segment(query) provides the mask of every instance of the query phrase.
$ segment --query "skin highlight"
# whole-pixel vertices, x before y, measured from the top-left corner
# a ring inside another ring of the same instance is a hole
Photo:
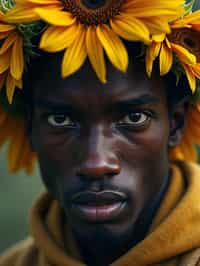
[[[119,72],[108,64],[108,83],[104,86],[98,81],[93,72],[87,64],[76,74],[64,80],[61,79],[60,70],[61,55],[53,55],[46,59],[40,77],[33,82],[33,104],[31,113],[29,137],[34,150],[37,154],[42,178],[48,190],[54,198],[58,199],[63,208],[67,224],[71,227],[80,249],[81,253],[87,265],[98,266],[109,265],[116,259],[122,255],[144,238],[150,224],[155,211],[155,203],[160,201],[162,192],[166,189],[168,179],[170,172],[168,153],[169,146],[175,146],[180,139],[183,126],[185,108],[183,104],[179,105],[169,114],[166,91],[162,79],[153,76],[150,80],[146,74],[142,64],[130,64],[127,74]],[[80,212],[74,211],[72,201],[73,196],[87,191],[97,193],[104,191],[110,191],[123,194],[125,198],[123,208],[113,217],[105,219],[94,216],[94,220],[86,219]],[[144,224],[140,221],[148,221]]]

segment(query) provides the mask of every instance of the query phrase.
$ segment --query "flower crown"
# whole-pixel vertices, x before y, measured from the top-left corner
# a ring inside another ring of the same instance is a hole
[[[36,156],[32,151],[26,136],[24,121],[24,104],[19,95],[23,95],[23,86],[22,81],[25,68],[29,66],[29,59],[35,56],[33,39],[39,35],[40,40],[36,47],[49,53],[64,52],[61,68],[62,78],[66,78],[79,70],[88,57],[94,71],[101,82],[106,83],[106,71],[105,54],[114,67],[123,72],[127,71],[129,58],[127,50],[123,40],[131,42],[142,42],[146,63],[146,71],[150,78],[155,60],[159,60],[160,75],[164,76],[171,71],[177,76],[177,82],[185,75],[192,93],[190,108],[188,114],[188,123],[181,142],[176,148],[169,151],[171,158],[191,160],[196,160],[195,144],[200,143],[200,66],[200,10],[192,11],[195,0],[186,3],[182,0],[62,0],[0,0],[0,113],[0,146],[9,139],[8,155],[9,169],[13,172],[24,168],[28,174],[32,172]],[[22,92],[14,93],[18,89]]]

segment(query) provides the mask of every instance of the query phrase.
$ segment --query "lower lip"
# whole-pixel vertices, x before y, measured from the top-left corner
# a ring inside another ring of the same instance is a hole
[[[107,205],[100,205],[96,206],[90,205],[80,205],[76,204],[72,205],[72,211],[81,218],[88,221],[89,222],[103,222],[111,220],[113,220],[118,217],[123,210],[126,204],[125,202],[119,202],[115,203]]]

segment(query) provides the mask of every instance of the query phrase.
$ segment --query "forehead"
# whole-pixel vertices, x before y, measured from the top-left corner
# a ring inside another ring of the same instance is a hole
[[[43,100],[47,100],[55,102],[69,102],[72,104],[81,104],[87,101],[87,105],[100,105],[104,103],[109,103],[117,101],[123,101],[139,97],[143,95],[150,95],[155,96],[164,101],[166,101],[166,95],[162,79],[158,76],[154,75],[151,79],[147,77],[145,69],[144,62],[130,63],[127,73],[122,73],[114,68],[114,67],[107,62],[107,83],[103,84],[99,81],[89,63],[87,61],[84,65],[78,72],[67,78],[62,79],[61,72],[62,55],[56,54],[58,55],[51,55],[43,60],[40,65],[37,66],[37,72],[39,73],[34,80],[33,85],[35,99]]]

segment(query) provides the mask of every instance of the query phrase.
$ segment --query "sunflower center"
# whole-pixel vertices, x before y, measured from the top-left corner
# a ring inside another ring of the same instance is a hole
[[[125,0],[62,0],[64,6],[64,10],[65,10],[71,13],[76,17],[79,22],[83,24],[88,26],[91,25],[96,25],[108,23],[111,18],[119,14],[121,6],[124,1]]]
[[[89,8],[94,9],[99,8],[105,5],[106,1],[107,0],[82,0],[83,5],[84,5]]]
[[[192,53],[197,57],[197,61],[200,62],[200,43],[199,41],[200,37],[200,33],[195,31],[191,29],[184,28],[182,29],[174,29],[170,35],[168,37],[170,41],[182,46]]]

